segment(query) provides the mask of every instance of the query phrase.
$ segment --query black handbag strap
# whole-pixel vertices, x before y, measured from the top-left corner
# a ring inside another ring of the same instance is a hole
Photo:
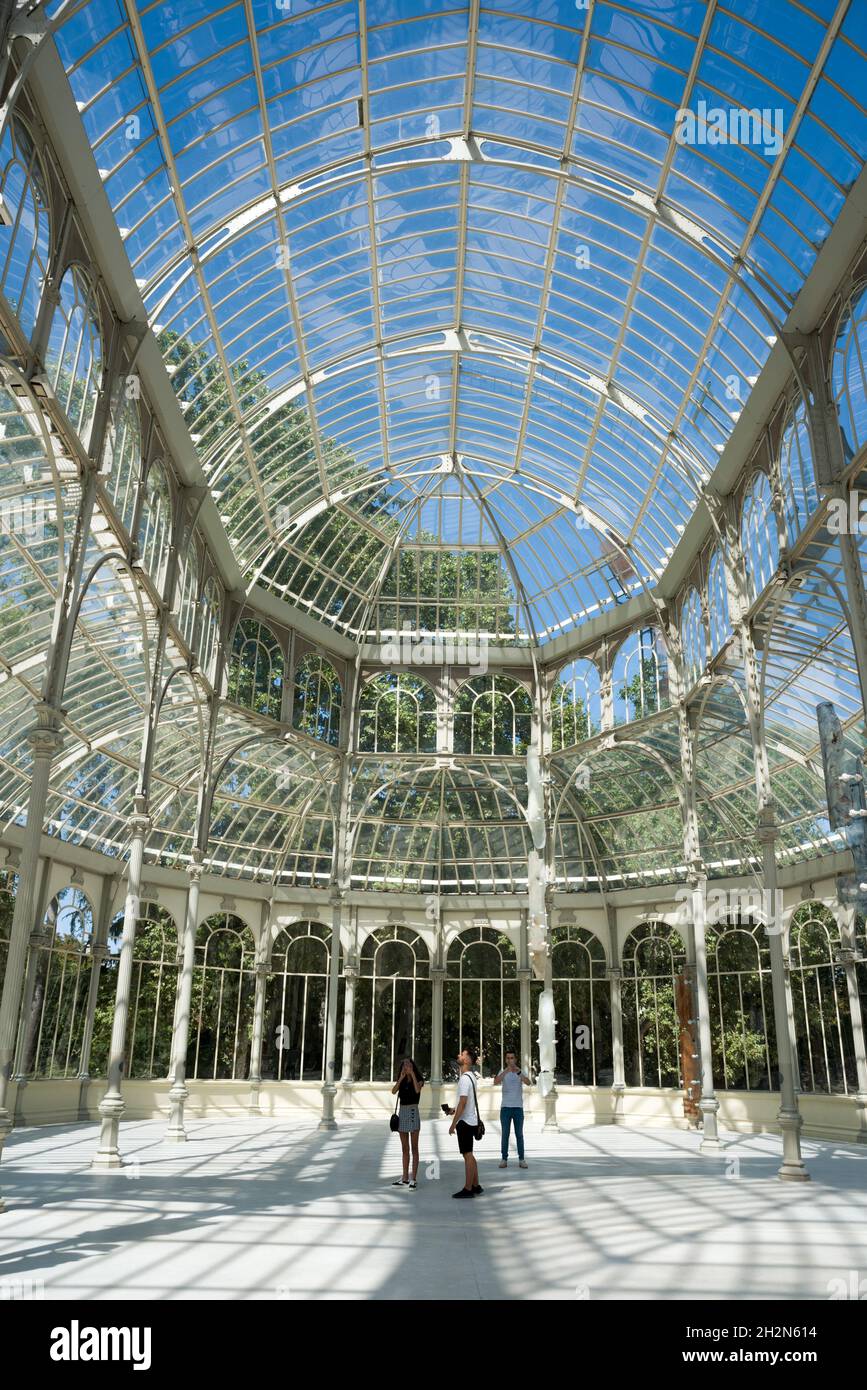
[[[475,1107],[476,1109],[477,1119],[476,1123],[478,1123],[481,1117],[479,1111],[475,1083],[471,1072],[468,1071],[467,1074],[471,1082],[473,1090]]]

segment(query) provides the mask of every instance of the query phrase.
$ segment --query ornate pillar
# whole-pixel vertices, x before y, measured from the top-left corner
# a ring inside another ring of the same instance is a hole
[[[530,982],[533,974],[530,966],[518,966],[517,974],[520,992],[520,1049],[521,1067],[529,1076],[531,1064],[531,999]]]
[[[251,1041],[250,1074],[249,1078],[251,1087],[250,1108],[253,1113],[259,1113],[261,1079],[261,1064],[264,1028],[264,1018],[267,982],[270,971],[269,962],[259,959],[255,969],[255,991]]]
[[[34,1017],[33,1005],[39,960],[37,951],[50,941],[54,927],[54,922],[50,926],[44,921],[47,914],[47,891],[53,861],[47,857],[42,857],[39,886],[34,898],[34,917],[29,942],[29,947],[18,1030],[13,1079],[18,1087],[25,1083],[32,1067],[32,1058],[38,1025]]]
[[[50,925],[45,920],[47,913],[47,892],[53,860],[45,856],[41,861],[39,886],[34,901],[34,921],[30,938],[17,1037],[16,1054],[12,1079],[16,1088],[14,1114],[14,1124],[21,1123],[24,1092],[33,1068],[43,999],[44,995],[36,995],[42,949],[51,943],[55,924],[53,919]]]
[[[690,873],[695,982],[695,995],[698,1016],[701,1077],[701,1098],[699,1105],[703,1119],[703,1130],[700,1151],[706,1153],[718,1153],[722,1146],[719,1139],[717,1118],[719,1107],[714,1088],[708,982],[706,938],[706,876],[694,867]]]
[[[182,959],[179,974],[172,1046],[172,1085],[169,1093],[170,1113],[166,1139],[173,1142],[185,1142],[187,1138],[184,1122],[184,1107],[189,1094],[186,1082],[186,1069],[190,1024],[200,884],[203,869],[201,850],[195,849],[192,853],[192,862],[187,866],[188,886],[185,909],[182,946]]]
[[[528,951],[531,968],[535,977],[543,981],[543,989],[539,997],[537,1025],[540,1065],[538,1088],[544,1102],[544,1129],[555,1131],[559,1128],[556,1116],[556,1089],[554,1080],[556,1020],[554,1014],[551,949],[549,939],[546,895],[547,877],[546,867],[541,855],[535,848],[529,852],[528,875]]]
[[[431,1085],[440,1088],[443,1084],[442,1066],[443,1056],[443,1026],[444,984],[446,976],[446,967],[438,962],[431,967],[432,995],[432,1018],[431,1067]]]
[[[791,1181],[806,1181],[810,1179],[801,1157],[800,1138],[802,1123],[795,1091],[795,1055],[790,1029],[790,1010],[786,963],[783,952],[782,927],[778,904],[775,844],[777,835],[773,805],[766,805],[759,813],[757,836],[762,846],[765,898],[769,906],[767,927],[772,980],[773,1003],[780,1083],[780,1107],[778,1117],[783,1143],[783,1162],[779,1170],[779,1178]]]
[[[611,1022],[612,1028],[612,1063],[613,1071],[612,1094],[612,1119],[615,1124],[623,1117],[626,1086],[625,1077],[622,996],[622,968],[618,965],[607,967],[606,974],[610,987]]]
[[[323,1102],[323,1111],[318,1129],[333,1129],[337,1127],[334,1110],[337,1087],[335,1083],[337,1015],[339,984],[341,940],[341,924],[344,911],[342,891],[337,890],[332,895],[332,929],[327,1007],[325,1080],[322,1088]]]
[[[140,914],[142,869],[145,842],[151,823],[145,811],[146,798],[138,794],[134,799],[134,811],[129,820],[131,834],[128,870],[128,888],[125,905],[108,1070],[108,1087],[98,1107],[101,1117],[100,1140],[91,1168],[98,1170],[115,1170],[124,1166],[118,1144],[120,1119],[125,1109],[122,1087],[133,965],[134,944],[137,921]]]
[[[82,1041],[79,1076],[79,1119],[83,1121],[89,1118],[87,1105],[90,1076],[89,1072],[102,963],[108,954],[108,937],[115,894],[120,880],[118,876],[104,877],[96,927],[90,954],[91,958],[91,968]]]
[[[33,922],[39,853],[52,762],[62,745],[60,713],[46,702],[39,702],[35,708],[37,723],[27,734],[33,757],[26,829],[22,848],[0,1007],[0,1155],[6,1137],[12,1126],[12,1117],[7,1107],[8,1088],[13,1066],[26,961]],[[0,1198],[0,1212],[4,1208]]]
[[[349,1119],[354,1115],[352,1098],[353,1078],[354,1022],[355,986],[359,974],[357,953],[353,952],[347,954],[344,966],[344,1024],[341,1075],[341,1084],[343,1091],[342,1113]]]

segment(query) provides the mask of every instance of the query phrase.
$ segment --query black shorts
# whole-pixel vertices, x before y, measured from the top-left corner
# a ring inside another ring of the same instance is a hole
[[[457,1122],[456,1130],[459,1150],[460,1154],[473,1153],[474,1134],[475,1126],[470,1126],[467,1122],[461,1120]]]

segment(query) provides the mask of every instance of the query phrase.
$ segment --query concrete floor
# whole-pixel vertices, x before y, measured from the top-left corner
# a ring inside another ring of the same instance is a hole
[[[190,1143],[180,1147],[163,1144],[163,1122],[124,1123],[121,1143],[130,1166],[119,1174],[92,1174],[87,1167],[98,1137],[94,1125],[66,1125],[15,1131],[6,1144],[0,1175],[7,1211],[0,1216],[0,1297],[13,1297],[19,1280],[47,1299],[608,1299],[822,1299],[860,1279],[867,1295],[867,1149],[828,1142],[804,1142],[812,1183],[787,1185],[776,1178],[780,1142],[772,1136],[728,1136],[724,1155],[702,1158],[695,1133],[603,1126],[545,1135],[528,1123],[528,1170],[498,1170],[499,1138],[493,1125],[478,1151],[484,1195],[469,1202],[450,1198],[462,1181],[462,1167],[443,1121],[424,1125],[418,1191],[389,1187],[398,1170],[398,1140],[382,1122],[345,1122],[334,1132],[321,1132],[308,1117],[284,1121],[250,1119],[190,1122]]]

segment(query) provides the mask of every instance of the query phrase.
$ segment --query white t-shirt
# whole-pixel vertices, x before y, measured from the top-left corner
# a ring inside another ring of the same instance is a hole
[[[459,1119],[474,1127],[478,1122],[478,1115],[474,1099],[474,1092],[473,1088],[475,1081],[470,1072],[464,1072],[459,1079],[458,1088],[458,1104],[461,1097],[466,1097],[466,1105]]]
[[[505,1071],[502,1077],[502,1106],[509,1108],[523,1108],[523,1087],[522,1072]]]

